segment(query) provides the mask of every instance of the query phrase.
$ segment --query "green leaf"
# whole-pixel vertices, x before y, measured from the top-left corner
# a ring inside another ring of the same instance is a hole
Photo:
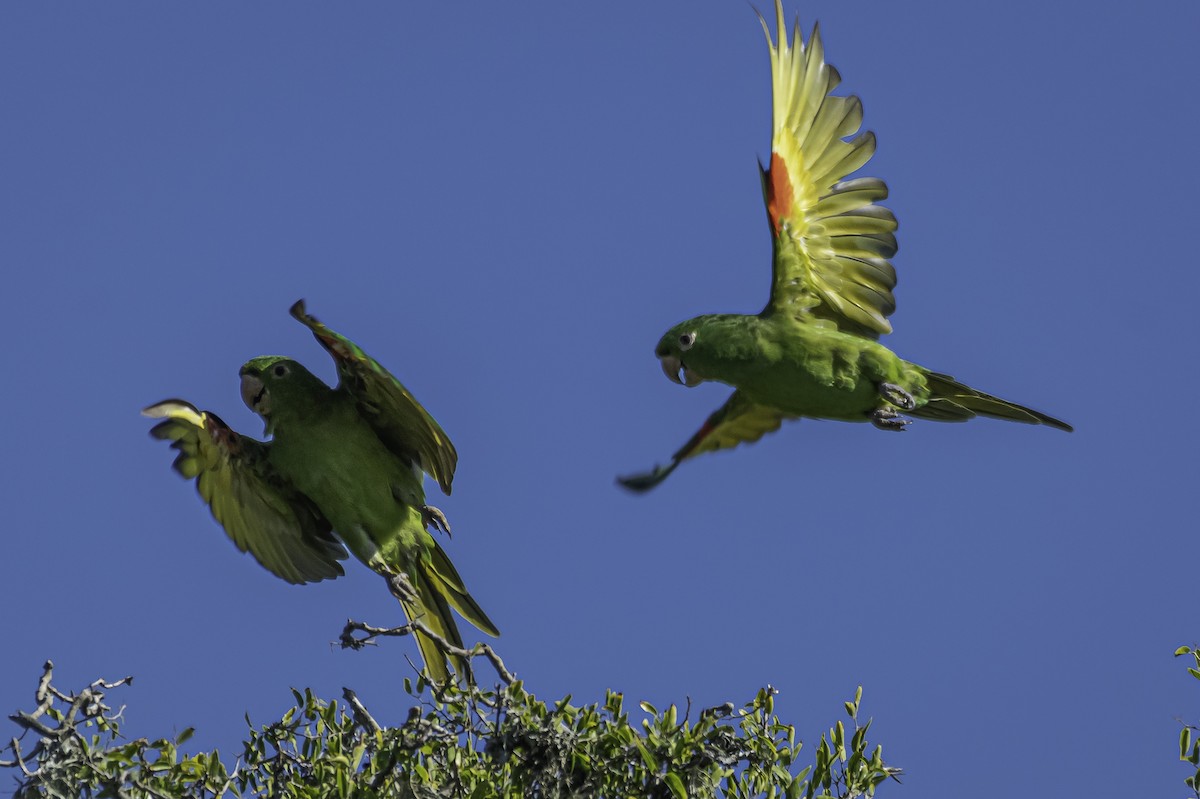
[[[631,722],[618,693],[610,692],[602,702],[575,707],[568,700],[542,702],[516,683],[496,692],[449,686],[435,694],[418,694],[412,722],[366,734],[359,731],[340,700],[327,701],[302,688],[293,694],[299,701],[283,718],[256,728],[245,713],[248,730],[242,751],[226,765],[216,749],[183,757],[181,745],[195,733],[184,727],[175,739],[119,739],[114,728],[95,736],[96,720],[71,719],[83,758],[64,764],[60,784],[82,786],[78,795],[116,796],[91,780],[103,769],[107,780],[145,783],[161,796],[292,796],[302,799],[330,796],[371,798],[396,793],[423,795],[440,786],[456,785],[456,794],[477,799],[529,795],[530,786],[557,786],[581,796],[654,796],[686,799],[693,789],[696,797],[812,797],[816,794],[869,797],[886,776],[879,747],[869,764],[864,758],[866,723],[833,724],[819,740],[814,765],[800,762],[796,729],[770,712],[774,691],[767,687],[731,715],[712,712],[693,725],[682,718],[672,703],[660,714],[651,703],[639,703],[648,716]],[[1200,763],[1200,736],[1190,733],[1180,746]],[[480,700],[497,710],[494,716],[478,713]],[[853,733],[853,753],[847,754],[847,730]]]
[[[658,761],[650,752],[641,739],[636,739],[635,743],[646,767],[653,772],[658,772]]]
[[[1174,651],[1174,656],[1178,657],[1182,655],[1188,654],[1193,650],[1187,646],[1181,646]]]
[[[224,776],[225,770],[223,765],[220,759],[219,750],[214,749],[209,755],[206,766],[208,772],[213,775],[219,775]]]
[[[674,796],[678,799],[688,799],[687,792],[681,779],[675,772],[668,771],[664,777],[664,780]]]
[[[1188,751],[1191,746],[1191,730],[1186,727],[1181,730],[1179,742],[1180,754],[1180,760],[1186,760]]]

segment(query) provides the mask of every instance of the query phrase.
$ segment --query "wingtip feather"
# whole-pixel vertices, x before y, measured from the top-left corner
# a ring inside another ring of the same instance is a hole
[[[187,418],[191,417],[200,418],[201,412],[192,404],[184,400],[172,398],[158,402],[142,409],[141,415],[151,418]]]
[[[656,465],[650,472],[616,477],[616,482],[624,488],[636,494],[643,494],[654,488],[664,481],[677,466],[679,462],[673,461],[669,466]]]

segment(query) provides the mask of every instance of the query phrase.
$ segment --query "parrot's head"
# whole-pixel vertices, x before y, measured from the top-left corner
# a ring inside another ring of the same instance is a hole
[[[249,408],[269,422],[273,415],[286,408],[301,409],[307,406],[322,389],[328,392],[328,387],[298,362],[282,356],[260,356],[247,362],[240,370],[242,399]]]
[[[721,371],[720,364],[730,343],[740,338],[735,328],[745,317],[728,314],[702,316],[677,324],[665,333],[656,347],[655,354],[660,360],[664,374],[675,383],[693,387],[706,380],[717,379]]]

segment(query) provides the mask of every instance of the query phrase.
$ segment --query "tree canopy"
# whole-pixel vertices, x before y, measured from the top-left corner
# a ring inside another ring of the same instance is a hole
[[[602,702],[575,705],[570,695],[550,704],[538,699],[518,680],[486,689],[403,680],[403,690],[414,703],[402,725],[382,727],[348,687],[339,702],[293,688],[295,704],[277,721],[259,725],[246,718],[249,729],[241,752],[232,757],[217,751],[187,752],[191,727],[171,738],[126,740],[121,734],[124,709],[114,712],[107,697],[133,680],[98,681],[70,693],[53,685],[53,663],[47,662],[36,691],[36,708],[9,716],[22,731],[7,744],[0,764],[15,773],[18,797],[123,797],[134,798],[255,796],[288,797],[528,797],[637,796],[682,799],[689,797],[872,797],[877,786],[901,771],[884,763],[881,746],[868,744],[869,721],[859,722],[862,687],[843,706],[849,722],[836,721],[813,748],[811,761],[801,765],[796,729],[774,715],[774,688],[765,687],[739,709],[731,703],[704,709],[656,708],[645,702],[628,709],[622,694],[610,690]]]

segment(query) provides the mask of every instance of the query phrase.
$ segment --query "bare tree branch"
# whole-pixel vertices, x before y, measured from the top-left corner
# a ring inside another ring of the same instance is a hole
[[[343,687],[343,696],[352,711],[356,721],[360,727],[373,734],[381,731],[382,727],[378,724],[358,698],[355,692],[347,687]]]
[[[433,631],[421,621],[417,619],[398,627],[386,628],[378,627],[349,619],[339,637],[340,648],[358,650],[370,645],[376,645],[375,639],[381,636],[400,637],[419,632],[431,640],[445,655],[461,657],[469,661],[474,658],[483,655],[490,661],[498,676],[507,685],[511,685],[516,679],[516,675],[508,670],[499,656],[491,646],[482,642],[477,643],[470,649],[455,646]],[[361,637],[354,633],[365,633]]]

